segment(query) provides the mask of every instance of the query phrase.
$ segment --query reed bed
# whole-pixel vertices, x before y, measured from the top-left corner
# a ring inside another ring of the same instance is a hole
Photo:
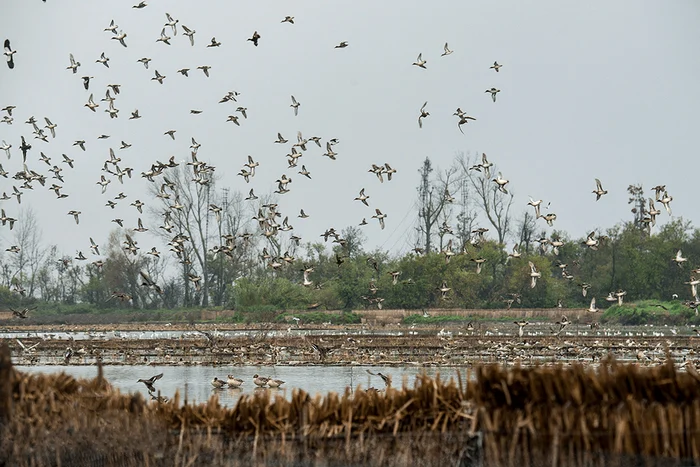
[[[581,365],[506,369],[497,365],[480,365],[450,381],[420,375],[411,385],[379,391],[350,390],[314,397],[296,388],[289,399],[266,392],[241,397],[234,408],[221,407],[215,395],[206,403],[194,405],[182,402],[178,394],[169,402],[145,401],[141,395],[120,394],[103,379],[100,366],[93,380],[82,380],[63,375],[26,375],[12,368],[8,346],[2,346],[0,360],[0,465],[439,465],[638,465],[662,465],[700,462],[700,377],[695,371],[678,371],[670,358],[665,365],[647,368],[605,360],[596,370]]]

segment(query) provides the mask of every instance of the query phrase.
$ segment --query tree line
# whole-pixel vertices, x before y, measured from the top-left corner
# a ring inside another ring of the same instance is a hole
[[[652,228],[642,185],[629,186],[632,219],[579,239],[553,227],[556,215],[528,207],[515,213],[512,192],[490,179],[497,169],[484,158],[460,154],[447,170],[437,171],[428,157],[419,170],[414,231],[406,233],[416,248],[399,256],[380,249],[366,251],[366,237],[359,227],[326,230],[321,241],[303,242],[277,222],[274,195],[260,196],[252,211],[241,193],[218,187],[213,178],[206,183],[189,183],[193,175],[187,167],[169,172],[162,184],[153,182],[150,208],[151,230],[167,244],[168,252],[138,246],[139,234],[129,229],[114,229],[102,247],[100,259],[93,261],[59,253],[57,246],[44,245],[32,208],[23,208],[9,243],[19,246],[18,253],[4,252],[0,260],[0,305],[13,306],[40,301],[49,304],[88,304],[94,308],[141,308],[220,307],[244,310],[353,309],[367,307],[417,309],[439,308],[570,307],[587,306],[593,296],[603,308],[607,300],[616,302],[618,293],[626,292],[625,299],[695,299],[691,293],[692,260],[700,255],[700,230],[678,217]],[[540,274],[532,288],[530,262]],[[690,261],[674,261],[678,250]]]

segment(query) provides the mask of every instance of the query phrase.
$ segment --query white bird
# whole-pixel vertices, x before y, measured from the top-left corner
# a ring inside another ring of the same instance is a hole
[[[415,62],[411,64],[425,69],[426,69],[425,63],[426,65],[427,61],[422,59],[422,53],[420,53],[417,58],[416,62]]]
[[[109,68],[109,63],[108,63],[110,59],[107,57],[106,57],[104,52],[102,52],[101,55],[100,59],[96,60],[96,63],[102,63],[105,67]]]
[[[431,114],[425,110],[425,108],[427,105],[427,100],[423,105],[420,110],[420,114],[418,119],[419,127],[420,128],[422,128],[422,119],[427,117]]]
[[[300,105],[300,103],[296,100],[294,96],[292,94],[291,99],[292,99],[292,103],[290,106],[294,108],[294,113],[296,117],[298,114],[298,109]]]
[[[675,262],[680,266],[682,265],[682,263],[687,261],[687,258],[683,257],[682,255],[682,251],[680,250],[678,250],[674,259],[672,260]]]
[[[169,26],[171,27],[173,31],[173,35],[177,35],[177,24],[180,20],[174,20],[169,13],[165,12],[167,20],[167,21],[164,26]]]
[[[454,52],[448,48],[448,43],[446,42],[444,46],[444,52],[440,55],[442,56],[446,56]]]
[[[194,47],[194,34],[197,32],[194,30],[192,30],[183,24],[182,27],[185,32],[183,34],[186,36],[188,36],[192,47],[193,45]]]
[[[600,311],[600,309],[596,307],[596,301],[594,296],[591,301],[590,305],[587,311],[591,313],[596,313]]]
[[[66,69],[68,69],[72,70],[74,74],[77,73],[77,70],[80,65],[81,67],[81,63],[76,61],[74,58],[73,53],[69,54],[70,64]]]
[[[125,39],[127,36],[127,34],[122,31],[120,31],[119,34],[114,35],[111,39],[116,40],[117,40],[125,47],[127,47],[127,44],[125,43]]]
[[[541,273],[537,271],[537,270],[534,264],[530,261],[529,260],[530,274],[531,281],[530,283],[530,287],[533,288],[536,286],[537,280],[540,276],[541,278]]]

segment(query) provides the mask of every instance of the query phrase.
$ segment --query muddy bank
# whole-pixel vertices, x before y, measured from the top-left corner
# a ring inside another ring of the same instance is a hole
[[[529,334],[519,337],[509,328],[501,333],[416,329],[398,333],[372,332],[361,329],[250,329],[245,332],[238,328],[228,330],[203,326],[194,331],[190,328],[182,328],[180,334],[159,338],[164,329],[138,327],[137,337],[127,332],[74,328],[61,334],[37,334],[37,330],[23,329],[5,339],[19,365],[91,365],[99,361],[107,365],[262,365],[432,365],[469,366],[480,363],[493,363],[531,365],[538,363],[571,362],[596,363],[609,354],[620,360],[649,364],[661,362],[667,350],[676,361],[694,360],[700,339],[688,335],[673,337],[614,332],[610,335],[563,334],[552,337],[543,324],[540,328],[533,325]]]

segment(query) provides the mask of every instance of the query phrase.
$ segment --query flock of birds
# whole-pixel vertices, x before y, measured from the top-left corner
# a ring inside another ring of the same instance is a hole
[[[57,161],[40,150],[38,158],[30,141],[23,134],[18,147],[22,155],[22,168],[12,176],[17,182],[11,189],[3,191],[0,201],[15,199],[20,204],[24,191],[34,189],[36,183],[53,191],[58,199],[65,200],[70,196],[64,189],[63,171],[81,163],[80,157],[63,154]],[[167,162],[155,161],[140,176],[159,187],[156,195],[167,208],[162,215],[162,224],[158,228],[172,235],[168,246],[181,263],[193,264],[185,246],[190,240],[173,222],[187,207],[181,203],[179,188],[168,176],[169,171],[182,165],[173,156]],[[307,179],[313,179],[305,163],[297,166],[313,145],[325,150],[322,156],[337,160],[339,138],[329,138],[324,145],[320,136],[305,137],[299,130],[293,143],[278,132],[274,144],[289,145],[287,169],[300,169],[296,172]],[[132,178],[135,169],[127,165],[118,151],[128,151],[132,145],[122,139],[117,149],[110,148],[97,183],[102,195],[106,195],[110,186]],[[259,206],[255,218],[261,236],[278,246],[280,233],[293,231],[289,215],[283,216],[276,203],[268,202]],[[136,198],[130,204],[136,213],[136,227],[124,228],[125,220],[121,218],[112,219],[122,230],[124,253],[136,256],[141,249],[133,233],[143,233],[149,230],[140,216],[146,203]],[[178,32],[178,26],[191,47],[197,46],[196,32],[165,11],[165,20],[156,41],[166,46],[174,45]],[[199,186],[210,185],[216,168],[199,159],[198,154],[201,144],[191,136],[190,161],[186,162],[192,173],[191,182]],[[104,97],[98,104],[92,91],[83,106],[94,113],[103,106],[110,119],[119,118],[118,98],[123,91],[121,84],[107,84]],[[469,254],[478,274],[487,260],[478,254],[488,228],[473,229],[469,245],[474,248],[471,252],[454,250],[451,239],[440,252],[448,263],[455,254]],[[656,197],[648,199],[648,208],[642,221],[651,230],[661,212],[654,204],[659,202],[671,216],[671,197],[663,184],[653,188]],[[33,131],[34,139],[48,144],[56,136],[60,124],[47,117],[40,120],[31,115],[25,122]],[[212,252],[233,258],[237,245],[251,241],[253,234],[246,231],[240,234],[229,233],[223,234],[221,244],[212,248]],[[507,196],[509,181],[500,173],[491,179],[492,163],[484,153],[480,162],[469,169],[481,172],[497,191]],[[270,252],[265,247],[260,256],[268,267],[275,270],[295,263],[294,254],[277,247]],[[228,90],[220,100],[220,104],[235,103],[236,109],[227,117],[227,121],[239,126],[248,118],[248,109],[238,103],[241,93]],[[348,256],[344,254],[347,241],[331,226],[320,235],[326,242],[330,239],[342,248],[335,258],[339,268]],[[113,19],[103,31],[124,49],[129,47],[128,35]],[[372,164],[368,171],[376,176],[380,183],[390,182],[398,171],[386,162],[382,164]],[[261,163],[248,155],[239,174],[247,184],[254,178]],[[159,71],[152,58],[143,56],[136,61],[155,73],[151,80],[163,85],[169,73]],[[530,198],[529,205],[534,208],[536,217],[553,226],[557,214],[541,212],[542,201]],[[285,173],[276,180],[275,194],[282,196],[290,191],[293,178]],[[15,57],[21,57],[7,38],[4,43],[4,53],[9,69],[15,69]],[[369,285],[369,293],[365,298],[368,304],[381,308],[383,300],[377,293],[379,289],[373,280]],[[595,251],[607,238],[592,231],[582,244]],[[164,290],[143,269],[140,273],[142,285],[160,294]],[[550,245],[556,256],[565,242],[555,238],[537,240],[543,250]],[[85,246],[98,258],[91,263],[100,270],[105,263],[100,257],[99,244],[89,237],[90,244]],[[531,260],[528,264],[530,288],[535,288],[542,274]],[[304,265],[301,286],[318,287],[312,279],[313,265]],[[477,119],[459,108],[453,113],[458,119],[457,128]],[[202,277],[192,266],[187,279],[197,291],[202,287]],[[6,113],[0,122],[13,125],[16,106],[7,105],[0,110]],[[12,230],[18,219],[0,209],[0,223]],[[66,70],[77,76],[82,64],[71,52]],[[389,215],[375,207],[372,218],[384,230]],[[697,285],[700,281],[691,275],[692,300],[685,303],[694,308],[698,305]],[[418,121],[419,130],[430,115],[427,101],[419,108]],[[106,201],[105,208],[112,209],[128,196],[123,191]],[[370,208],[368,189],[362,186],[355,200]],[[448,300],[452,289],[445,280],[437,288],[442,299]],[[412,65],[423,70],[428,70],[428,61],[421,52]],[[596,202],[608,193],[599,179],[595,179]],[[86,91],[90,91],[95,77],[88,74],[79,77]],[[72,261],[87,261],[88,257],[79,250],[73,259],[65,257],[58,260],[66,264]],[[294,116],[298,116],[302,103],[292,94],[290,106]],[[607,300],[621,303],[626,291],[620,290],[609,294]],[[575,279],[565,264],[558,263],[562,277],[569,281]],[[110,70],[109,57],[103,52],[94,62]],[[207,209],[221,222],[222,207],[211,203]],[[75,148],[87,153],[88,141],[79,138],[72,143]],[[257,48],[264,38],[255,30],[248,40]],[[132,298],[123,291],[113,291],[113,298],[128,302]],[[1,148],[10,160],[14,146],[3,140]],[[65,211],[79,225],[81,211],[74,208]],[[520,300],[520,294],[516,292],[504,299],[509,307]],[[291,250],[300,245],[301,237],[290,233]],[[493,87],[485,91],[495,103],[500,89]],[[215,49],[223,44],[213,36],[206,47]],[[196,68],[209,78],[212,66],[201,65]],[[38,161],[46,164],[51,177],[34,166]],[[25,293],[21,283],[14,280],[13,290],[21,295]],[[504,66],[495,60],[489,68],[498,74]],[[522,255],[516,245],[508,259],[517,260]],[[679,250],[674,260],[679,266],[687,261]],[[138,120],[142,116],[138,108],[130,113],[129,120]],[[251,188],[245,200],[252,202],[259,199]],[[454,53],[446,42],[441,56],[446,57]],[[146,254],[157,258],[161,254],[154,245]],[[398,281],[401,271],[389,271],[395,286]],[[177,129],[169,129],[163,135],[175,140]],[[595,313],[599,311],[593,296],[588,312]],[[294,16],[285,16],[280,22],[295,25]],[[20,253],[20,246],[13,245],[4,250],[10,253]],[[184,77],[189,77],[190,67],[175,70]],[[444,195],[446,202],[453,203],[454,199],[446,188]],[[28,317],[26,309],[14,313],[19,319]],[[132,7],[141,10],[149,5],[145,0]],[[440,229],[445,233],[452,233],[446,220]],[[343,49],[349,46],[349,41],[342,41],[334,48]],[[584,298],[591,285],[580,283]],[[301,208],[297,218],[305,219],[310,216]],[[377,261],[370,257],[367,261],[379,272]],[[0,165],[0,177],[8,178],[9,173]],[[108,140],[111,135],[101,134],[97,139]],[[418,254],[427,253],[417,246],[413,251]],[[527,323],[518,322],[519,334]],[[190,109],[191,114],[202,113],[200,109]],[[366,216],[358,225],[368,225]],[[700,274],[700,269],[693,269],[693,274]]]
[[[32,166],[33,145],[22,135],[18,147],[22,154],[22,169],[12,177],[19,182],[9,191],[4,191],[0,201],[15,199],[20,204],[24,191],[33,189],[36,182],[54,192],[58,199],[66,199],[70,196],[64,189],[63,168],[73,169],[81,161],[62,153],[59,163],[41,151],[39,161],[45,163],[51,176]],[[163,223],[159,228],[169,233],[177,228],[172,219],[188,206],[181,204],[178,188],[167,176],[166,171],[180,166],[173,155],[167,162],[156,161],[140,175],[147,180],[160,185],[157,196],[168,207],[163,213]],[[122,184],[135,172],[116,152],[129,150],[132,145],[123,139],[117,150],[110,148],[97,183],[103,196],[113,181]],[[262,236],[272,241],[282,232],[294,230],[287,215],[280,224],[277,219],[282,216],[276,203],[267,203],[260,206],[255,217]],[[204,187],[211,183],[215,168],[197,158],[201,144],[191,137],[191,161],[186,163],[192,170],[194,183]],[[313,144],[323,149],[322,139],[318,136],[305,137],[297,131],[296,142],[291,143],[287,156],[288,169],[298,168],[299,161]],[[59,125],[44,116],[44,127],[33,115],[24,122],[32,127],[34,138],[46,143],[55,138]],[[118,96],[123,92],[121,84],[108,84],[102,101],[111,120],[119,117]],[[236,236],[231,233],[222,236],[222,244],[211,249],[215,253],[232,257],[238,241],[248,242],[253,235],[245,232]],[[136,218],[136,225],[123,233],[125,252],[137,255],[140,248],[132,232],[145,232],[149,230],[140,216]],[[175,232],[168,245],[181,263],[192,264],[184,244],[191,240],[181,232]],[[156,41],[169,46],[177,35],[179,20],[166,12],[166,20]],[[278,269],[294,261],[293,254],[278,252],[271,256],[264,247],[261,257],[271,269]],[[372,165],[368,172],[375,174],[380,183],[389,182],[398,171],[387,162]],[[128,48],[128,35],[113,19],[104,31],[124,48]],[[238,174],[248,183],[253,178],[260,163],[247,155],[247,161]],[[162,85],[168,76],[154,67],[151,57],[143,57],[136,60],[147,69],[153,65],[154,76],[150,79]],[[339,138],[329,138],[325,143],[325,152],[321,155],[333,160],[337,159]],[[276,182],[278,188],[273,192],[281,196],[289,192],[293,178],[284,173]],[[239,126],[247,117],[248,108],[238,105],[234,113],[228,116],[227,121]],[[333,237],[333,242],[345,247],[346,242],[332,226],[321,235],[326,241]],[[162,289],[150,276],[147,271],[141,271],[142,284],[161,294]],[[6,114],[1,121],[9,125],[13,124],[16,107],[9,104],[0,110]],[[77,75],[83,65],[71,52],[66,70]],[[181,31],[191,46],[195,46],[196,29],[180,24]],[[3,207],[0,213],[0,222],[12,230],[18,218],[8,215]],[[12,49],[8,38],[5,42],[5,55],[11,70],[15,65],[14,57],[17,51]],[[372,217],[384,230],[388,214],[375,207]],[[95,114],[103,104],[95,102],[95,94],[91,92],[84,106]],[[238,102],[240,92],[228,90],[218,103]],[[128,197],[123,191],[105,202],[107,208],[114,209],[120,201]],[[67,265],[72,261],[87,261],[88,257],[80,250],[74,258],[64,257],[57,260]],[[195,288],[199,289],[202,277],[193,270],[187,276]],[[363,186],[355,200],[369,207],[369,196]],[[307,287],[314,285],[310,278],[313,268],[305,265],[303,285]],[[103,51],[95,62],[110,70],[110,58]],[[95,77],[88,74],[80,78],[86,91],[90,91]],[[79,225],[82,212],[76,208],[65,211]],[[301,102],[291,95],[291,107],[295,117],[299,114]],[[100,256],[99,245],[89,236],[89,248],[94,256]],[[222,207],[212,203],[208,207],[220,223]],[[460,127],[474,118],[457,109]],[[420,109],[419,128],[429,115],[426,102]],[[73,146],[85,152],[89,143],[84,139],[74,140]],[[128,302],[132,298],[122,291],[114,291],[113,298]],[[3,140],[1,148],[10,160],[13,145]],[[263,37],[256,31],[247,40],[257,47]],[[142,215],[145,203],[137,199],[130,204]],[[427,62],[420,53],[414,65],[427,70]],[[304,163],[297,173],[308,179],[313,177]],[[300,245],[301,237],[291,234],[291,250]],[[24,289],[19,281],[13,281],[13,290],[24,296]],[[274,144],[288,144],[288,140],[279,131]],[[213,36],[206,48],[220,47],[222,43]],[[201,65],[196,68],[209,78],[211,66]],[[115,217],[111,222],[124,229],[125,219]],[[129,115],[130,121],[142,118],[138,108]],[[20,246],[14,244],[5,250],[11,253],[20,253]],[[252,188],[245,200],[254,201],[259,199]],[[177,129],[169,129],[164,134],[175,140]],[[160,253],[155,246],[146,253],[159,258]],[[294,24],[294,16],[285,16],[281,23]],[[91,263],[101,270],[105,260],[97,259]],[[190,68],[182,68],[176,71],[187,78]],[[339,267],[346,257],[341,253],[335,257]],[[348,41],[342,41],[334,48],[343,49],[349,46]],[[305,219],[310,216],[301,208],[297,218]],[[446,42],[442,57],[453,53]],[[147,2],[139,2],[133,8],[142,9],[148,6]],[[490,68],[498,72],[502,65],[495,62]],[[7,178],[9,173],[0,166],[0,176]],[[493,88],[487,91],[494,99],[498,90]],[[107,140],[111,135],[101,134],[98,139]],[[363,218],[359,225],[368,225],[367,218]],[[199,114],[201,110],[191,108],[190,113]],[[369,301],[381,307],[381,301]],[[399,274],[394,274],[394,284]]]
[[[220,389],[227,387],[231,389],[239,389],[243,385],[245,381],[241,379],[229,374],[225,380],[214,377],[210,384],[216,389]],[[152,399],[161,402],[167,402],[168,398],[156,394],[155,383],[162,378],[164,374],[160,373],[147,379],[140,379],[136,382],[144,383]],[[253,377],[253,382],[257,387],[262,388],[268,387],[276,389],[281,387],[286,381],[269,377],[260,376],[256,373]]]
[[[210,381],[214,389],[221,389],[225,388],[234,389],[240,389],[246,381],[233,375],[229,374],[226,379],[222,379],[215,377]],[[266,377],[255,374],[252,381],[257,388],[264,388],[279,389],[286,383],[283,380],[270,377]],[[140,379],[136,382],[144,383],[152,399],[161,402],[168,402],[167,398],[156,393],[155,383],[162,378],[164,374],[160,373],[147,379]],[[392,379],[390,375],[385,375],[380,372],[376,373],[366,369],[368,374],[375,376],[379,376],[382,380],[387,388],[391,386]],[[376,391],[376,389],[369,387],[368,391]]]

